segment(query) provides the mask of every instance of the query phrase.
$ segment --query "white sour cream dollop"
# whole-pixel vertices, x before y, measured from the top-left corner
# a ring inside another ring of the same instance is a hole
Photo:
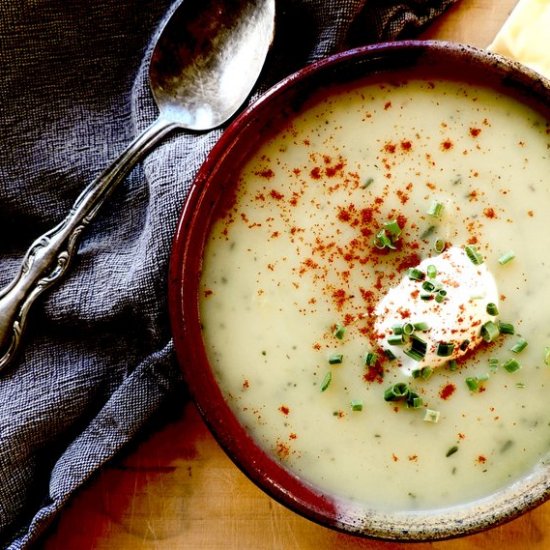
[[[499,296],[495,280],[485,264],[475,265],[469,258],[463,248],[451,247],[439,255],[425,259],[415,268],[427,275],[428,266],[434,266],[436,273],[434,278],[427,277],[422,281],[412,279],[406,273],[398,285],[390,289],[380,301],[375,309],[375,332],[380,348],[390,349],[396,357],[396,362],[405,374],[411,374],[415,370],[424,367],[436,368],[445,365],[449,360],[458,358],[482,343],[481,328],[487,321],[494,321],[495,317],[487,312],[487,303],[493,303],[498,307]],[[388,343],[388,338],[395,336],[394,327],[406,324],[425,323],[429,328],[423,331],[415,330],[414,334],[426,343],[426,352],[422,359],[416,360],[407,355],[406,351],[412,347],[410,337],[405,343],[398,345]],[[425,299],[430,292],[422,288],[424,281],[432,282],[436,289],[441,287],[446,293],[444,300],[440,302],[435,299],[436,293],[432,291],[433,298]],[[444,356],[437,354],[440,343],[452,345],[452,352]]]

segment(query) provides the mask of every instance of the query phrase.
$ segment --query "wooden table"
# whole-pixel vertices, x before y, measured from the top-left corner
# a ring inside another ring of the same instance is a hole
[[[171,550],[184,549],[310,549],[363,548],[389,550],[404,548],[408,550],[527,549],[550,549],[550,502],[512,522],[484,533],[443,542],[414,544],[398,544],[359,539],[326,529],[296,515],[273,501],[248,480],[223,453],[207,430],[192,404],[183,405],[178,418],[167,423],[162,430],[149,436],[104,470],[75,497],[49,534],[45,545],[47,549]],[[518,0],[461,0],[425,33],[425,37],[448,39],[484,47],[489,44]]]

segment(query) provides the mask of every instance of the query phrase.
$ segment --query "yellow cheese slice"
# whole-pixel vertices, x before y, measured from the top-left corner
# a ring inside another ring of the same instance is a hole
[[[520,62],[550,79],[550,0],[520,0],[517,4],[491,44],[488,49]]]

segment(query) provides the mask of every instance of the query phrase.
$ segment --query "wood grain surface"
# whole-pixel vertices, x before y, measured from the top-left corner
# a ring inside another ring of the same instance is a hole
[[[321,527],[280,506],[249,481],[226,456],[211,436],[192,404],[183,402],[177,417],[166,421],[161,430],[147,436],[101,472],[73,499],[49,533],[44,543],[46,550],[61,549],[155,550],[202,549],[340,549],[411,550],[550,549],[550,502],[507,524],[479,534],[441,542],[397,544],[356,538]],[[483,47],[490,43],[518,0],[461,0],[427,30],[423,37],[457,41]]]

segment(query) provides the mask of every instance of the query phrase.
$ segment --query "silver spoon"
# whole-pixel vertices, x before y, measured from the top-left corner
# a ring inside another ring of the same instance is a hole
[[[13,281],[0,291],[0,369],[10,363],[19,347],[30,307],[39,295],[62,277],[76,251],[80,234],[90,222],[106,199],[140,159],[170,132],[178,128],[196,131],[210,130],[221,125],[234,115],[249,95],[260,73],[273,38],[275,14],[275,0],[183,0],[163,29],[152,54],[149,69],[150,86],[159,111],[159,118],[131,143],[118,159],[80,194],[67,217],[55,227],[34,241],[24,256],[19,272]]]

